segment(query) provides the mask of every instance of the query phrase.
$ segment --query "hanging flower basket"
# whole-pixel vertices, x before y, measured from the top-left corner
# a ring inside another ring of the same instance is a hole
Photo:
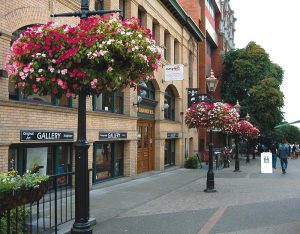
[[[99,94],[104,90],[119,90],[129,85],[134,88],[141,81],[153,78],[153,72],[158,68],[161,55],[161,49],[155,45],[155,41],[152,36],[149,30],[144,28],[139,24],[139,20],[135,18],[121,20],[115,17],[92,17],[90,18],[82,19],[79,24],[74,26],[66,25],[59,26],[53,23],[48,23],[42,26],[38,25],[27,29],[21,36],[12,46],[6,67],[9,76],[22,91],[26,95],[38,94],[41,95],[55,95],[60,96],[65,93],[67,97],[78,95],[81,91],[88,95]]]
[[[230,104],[226,103],[217,102],[215,103],[202,102],[193,104],[190,108],[188,108],[186,113],[185,122],[189,128],[202,128],[215,129],[219,129],[223,132],[226,133],[231,131],[232,127],[239,119],[239,115],[237,111]]]
[[[259,129],[254,126],[249,122],[245,120],[241,120],[236,123],[231,130],[231,134],[236,135],[243,139],[251,139],[258,138],[260,134]]]
[[[1,211],[5,210],[9,210],[22,205],[35,202],[40,200],[46,193],[48,189],[48,176],[44,176],[37,173],[32,174],[28,172],[22,176],[16,175],[18,174],[14,171],[6,173],[0,174],[0,209]]]

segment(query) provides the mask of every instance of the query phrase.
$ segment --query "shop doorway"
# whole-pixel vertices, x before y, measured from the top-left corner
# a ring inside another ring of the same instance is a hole
[[[137,173],[141,173],[149,171],[154,170],[154,139],[155,141],[154,134],[154,121],[144,120],[138,120],[137,126],[138,132],[137,161]]]
[[[175,139],[168,139],[166,140],[165,141],[165,152],[164,163],[165,167],[175,166]]]

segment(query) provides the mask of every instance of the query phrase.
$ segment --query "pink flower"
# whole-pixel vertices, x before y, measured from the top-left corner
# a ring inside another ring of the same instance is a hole
[[[111,72],[113,69],[110,65],[107,70],[107,72]]]

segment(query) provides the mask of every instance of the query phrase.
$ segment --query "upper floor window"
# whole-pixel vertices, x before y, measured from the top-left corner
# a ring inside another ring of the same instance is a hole
[[[140,96],[144,99],[146,98],[147,99],[155,100],[155,89],[151,81],[146,82],[148,83],[143,82],[140,84],[138,94]]]
[[[121,92],[116,92],[104,91],[98,96],[94,96],[93,99],[93,110],[96,111],[103,111],[121,114],[123,113],[123,93]]]
[[[170,42],[170,33],[167,31],[165,31],[164,34],[164,59],[168,61],[170,61],[170,45],[171,47]]]
[[[145,27],[146,25],[146,12],[143,8],[139,8],[138,11],[138,19],[140,20],[140,24]]]
[[[121,10],[120,15],[122,18],[123,20],[125,17],[125,0],[119,0],[119,9]]]
[[[164,111],[164,115],[165,119],[174,121],[175,119],[175,97],[173,92],[171,88],[172,87],[167,87],[167,89],[165,91],[164,100],[164,104],[168,104],[168,109],[167,107]]]
[[[206,52],[207,56],[211,58],[212,54],[212,50],[211,45],[207,40],[206,42]]]
[[[174,64],[179,64],[180,62],[180,44],[178,40],[175,40],[174,43]]]
[[[103,10],[104,8],[104,0],[95,0],[95,10]]]
[[[214,20],[215,18],[215,12],[214,7],[211,1],[212,0],[206,0],[206,6],[211,15]]]
[[[193,70],[194,56],[192,52],[190,50],[189,55],[189,62],[188,60],[189,66],[189,87],[192,88],[193,88]]]

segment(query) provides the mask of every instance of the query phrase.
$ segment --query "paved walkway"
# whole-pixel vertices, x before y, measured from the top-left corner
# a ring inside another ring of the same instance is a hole
[[[300,234],[300,160],[289,160],[287,174],[283,175],[278,162],[273,174],[260,174],[260,157],[246,164],[244,159],[241,160],[241,172],[234,172],[234,161],[229,168],[215,170],[215,183],[216,193],[205,193],[207,166],[199,170],[192,170],[180,168],[162,173],[156,173],[148,177],[144,177],[107,187],[105,183],[101,185],[102,188],[91,191],[91,216],[96,218],[97,224],[93,228],[93,234],[118,234],[122,233],[135,234],[198,234],[212,233],[269,234]]]

